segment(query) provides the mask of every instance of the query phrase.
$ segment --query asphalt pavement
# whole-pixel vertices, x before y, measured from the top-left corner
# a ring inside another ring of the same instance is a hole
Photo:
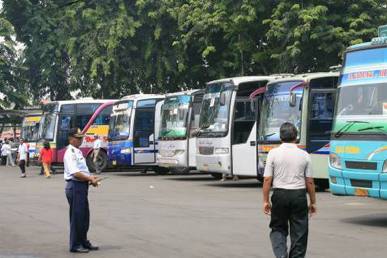
[[[152,173],[144,174],[137,172],[112,172],[102,174],[107,177],[100,187],[91,189],[89,194],[91,213],[91,226],[88,238],[95,244],[100,246],[101,250],[87,254],[72,254],[68,252],[68,238],[69,230],[68,205],[64,193],[63,173],[48,179],[38,175],[39,171],[36,167],[28,168],[27,178],[22,179],[17,168],[8,168],[0,166],[0,258],[71,257],[162,257],[170,258],[201,257],[273,257],[269,237],[269,217],[265,216],[261,210],[262,200],[262,187],[256,180],[246,180],[221,182],[215,181],[208,175],[199,174],[172,176],[158,176]],[[387,202],[368,198],[346,197],[333,196],[328,192],[320,192],[318,196],[318,214],[310,220],[310,233],[307,257],[352,257],[386,257]]]

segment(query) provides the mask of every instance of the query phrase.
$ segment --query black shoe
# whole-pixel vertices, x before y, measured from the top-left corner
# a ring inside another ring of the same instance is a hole
[[[99,247],[97,246],[92,245],[90,242],[88,242],[84,245],[84,249],[85,248],[91,251],[95,251],[99,250]]]
[[[79,247],[75,249],[71,249],[70,252],[77,253],[88,253],[89,251],[89,249],[83,247]]]

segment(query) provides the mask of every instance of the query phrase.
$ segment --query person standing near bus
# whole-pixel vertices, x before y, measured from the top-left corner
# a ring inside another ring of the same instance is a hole
[[[67,183],[66,184],[65,192],[70,208],[70,252],[79,253],[86,253],[99,249],[97,246],[93,246],[87,238],[87,234],[89,229],[90,217],[88,197],[88,193],[89,183],[95,187],[98,186],[99,179],[95,176],[91,176],[84,157],[81,150],[78,148],[81,146],[83,137],[80,130],[74,128],[69,131],[69,144],[67,147],[64,157],[64,178]]]
[[[264,213],[271,216],[270,226],[271,230],[270,237],[272,244],[273,251],[276,257],[300,258],[305,256],[307,248],[308,234],[308,210],[312,216],[316,211],[316,204],[315,187],[312,175],[312,167],[310,155],[303,150],[299,149],[295,143],[297,139],[297,129],[292,123],[283,123],[280,128],[280,137],[282,144],[278,147],[271,150],[268,154],[264,175],[263,196],[263,205]],[[291,244],[289,255],[287,249],[287,237],[289,233],[289,225]],[[273,192],[270,204],[269,197],[271,186],[273,187]],[[310,203],[309,208],[306,193],[308,192],[310,199]]]
[[[42,164],[42,165],[46,178],[50,178],[51,176],[51,172],[50,174],[51,169],[51,165],[53,152],[52,151],[50,147],[50,145],[48,141],[45,141],[43,145],[43,147],[40,151],[39,160]]]
[[[93,145],[93,161],[95,169],[97,174],[101,173],[100,167],[97,161],[98,161],[98,158],[100,150],[102,146],[102,142],[98,135],[95,135],[94,137],[95,139]]]
[[[6,160],[6,166],[15,166],[14,159],[13,161],[12,154],[12,150],[11,145],[10,145],[8,140],[6,140],[2,147],[2,155],[4,155]]]
[[[17,157],[16,160],[19,165],[21,172],[22,173],[21,178],[25,178],[26,176],[26,165],[28,152],[28,148],[26,142],[25,144],[24,139],[20,139],[20,142],[17,153]]]

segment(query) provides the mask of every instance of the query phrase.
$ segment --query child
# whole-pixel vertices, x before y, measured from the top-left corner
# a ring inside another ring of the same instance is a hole
[[[39,161],[43,163],[42,164],[46,178],[50,178],[51,176],[50,172],[52,159],[52,150],[51,150],[49,142],[45,141],[47,142],[44,142],[44,147],[40,150]]]

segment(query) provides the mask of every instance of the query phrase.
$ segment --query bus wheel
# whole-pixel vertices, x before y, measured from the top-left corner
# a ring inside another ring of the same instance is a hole
[[[223,178],[223,174],[221,173],[210,173],[213,178],[217,180],[221,180]]]
[[[108,162],[108,157],[106,152],[101,150],[98,155],[97,159],[97,163],[100,169],[100,171],[103,171],[105,169],[106,169]],[[96,171],[95,165],[93,161],[93,157],[92,153],[90,154],[89,154],[86,161],[87,161],[87,165],[92,173]]]
[[[329,189],[329,180],[327,179],[315,179],[316,186],[317,186],[319,191],[322,192],[323,192],[328,189]]]
[[[153,169],[156,174],[159,175],[165,175],[169,173],[169,169],[168,168],[160,167],[154,167],[154,169]]]
[[[171,168],[171,173],[174,174],[178,174],[176,175],[183,174],[188,174],[190,171],[189,167],[174,167],[176,168]]]

